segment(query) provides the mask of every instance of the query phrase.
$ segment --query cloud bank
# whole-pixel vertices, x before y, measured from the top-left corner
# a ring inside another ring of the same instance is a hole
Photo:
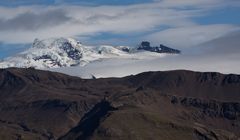
[[[148,71],[160,71],[181,69],[206,72],[219,72],[227,74],[233,73],[240,74],[240,48],[239,46],[240,42],[239,37],[240,39],[240,32],[235,32],[199,45],[201,52],[189,54],[173,55],[169,55],[165,57],[155,59],[135,60],[116,59],[112,59],[103,61],[98,61],[89,64],[84,67],[70,67],[66,68],[50,69],[52,71],[62,72],[63,73],[74,76],[78,76],[84,78],[92,78],[92,74],[93,75],[98,78],[103,77],[121,77]]]
[[[214,10],[223,8],[240,6],[239,2],[235,0],[186,0],[177,1],[173,0],[156,0],[152,2],[142,4],[120,5],[100,5],[96,6],[76,5],[62,5],[63,1],[54,1],[59,5],[51,5],[45,6],[41,5],[29,6],[5,7],[0,7],[0,42],[7,44],[26,43],[31,43],[36,38],[44,39],[54,37],[71,37],[91,40],[91,38],[102,33],[109,33],[119,35],[129,35],[134,34],[140,38],[138,39],[148,39],[157,43],[161,42],[175,46],[179,48],[184,48],[204,42],[216,38],[220,36],[239,29],[239,25],[223,24],[200,25],[191,18],[203,16]],[[190,42],[186,43],[185,38]]]

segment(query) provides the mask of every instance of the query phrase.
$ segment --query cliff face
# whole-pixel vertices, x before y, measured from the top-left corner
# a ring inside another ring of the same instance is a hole
[[[4,139],[63,139],[139,139],[137,138],[147,139],[234,139],[240,138],[240,76],[231,74],[227,75],[216,73],[204,73],[181,70],[177,71],[153,72],[142,73],[137,75],[120,78],[97,79],[87,80],[69,76],[63,74],[31,69],[10,69],[0,70],[0,137]]]

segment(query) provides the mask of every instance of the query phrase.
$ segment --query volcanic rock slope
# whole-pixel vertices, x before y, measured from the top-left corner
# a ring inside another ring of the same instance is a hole
[[[93,140],[117,140],[136,139],[173,140],[177,139],[190,140],[194,139],[199,140],[223,140],[228,139],[237,140],[240,136],[240,75],[236,75],[232,74],[226,75],[218,73],[204,73],[181,70],[176,71],[156,72],[148,72],[122,78],[94,79],[87,80],[69,76],[63,74],[37,70],[31,68],[25,69],[10,68],[0,70],[0,136],[1,140],[80,140],[88,139]]]

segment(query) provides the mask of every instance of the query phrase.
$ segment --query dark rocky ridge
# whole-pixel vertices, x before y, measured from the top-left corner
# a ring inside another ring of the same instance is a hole
[[[181,51],[176,49],[170,48],[161,44],[159,45],[161,46],[156,46],[154,47],[149,44],[151,43],[147,41],[143,41],[139,47],[136,49],[140,50],[144,50],[152,52],[161,53],[167,53],[176,54],[180,54],[181,52]]]
[[[239,97],[240,91],[239,89],[240,85],[240,75],[228,74],[230,75],[224,75],[220,73],[212,72],[207,72],[203,73],[199,72],[194,72],[183,70],[178,70],[176,71],[154,72],[147,72],[136,75],[128,78],[133,85],[138,87],[141,86],[148,88],[151,88],[156,90],[160,90],[165,93],[189,97],[193,97],[209,99],[215,99],[229,101],[240,101],[240,95]]]
[[[231,74],[227,75],[210,72],[205,73],[180,70],[176,71],[154,72],[148,72],[122,78],[93,79],[89,80],[68,76],[63,74],[37,70],[33,69],[22,69],[12,68],[0,70],[0,135],[1,139],[13,140],[18,139],[28,140],[37,139],[47,140],[60,139],[140,139],[182,139],[186,140],[191,139],[230,139],[234,140],[239,139],[240,135],[240,75]]]

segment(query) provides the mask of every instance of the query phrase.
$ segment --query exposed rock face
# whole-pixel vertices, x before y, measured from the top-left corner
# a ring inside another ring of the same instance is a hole
[[[148,48],[151,47],[150,44],[150,42],[144,41],[141,43],[141,47],[143,47],[144,49],[144,47]]]
[[[183,139],[187,140],[198,139],[196,140],[208,139],[212,140],[219,139],[226,139],[237,140],[240,136],[240,75],[225,75],[218,73],[205,73],[185,71],[148,72],[122,78],[94,79],[87,80],[69,76],[63,74],[37,70],[33,69],[13,69],[8,69],[0,70],[0,137],[7,140],[28,139],[54,140],[59,139],[63,140],[68,139],[118,139],[163,139]]]
[[[151,42],[143,41],[139,47],[136,49],[140,50],[144,50],[153,52],[162,53],[166,53],[179,54],[182,52],[180,51],[179,50],[170,48],[161,44],[160,44],[159,48],[158,46],[154,47],[151,46],[150,43]]]
[[[179,50],[170,48],[161,44],[160,45],[159,49],[160,47],[159,51],[160,49],[162,53],[174,53],[172,54],[176,53],[174,54],[179,54],[182,52]]]
[[[66,42],[62,45],[64,46],[61,46],[61,50],[62,49],[67,53],[68,57],[72,58],[74,60],[79,60],[80,59],[82,54],[81,53],[83,52],[81,52],[72,46],[72,44],[68,42]]]
[[[234,119],[240,118],[240,103],[234,102],[221,102],[213,100],[210,100],[210,101],[197,98],[189,98],[183,97],[185,98],[173,96],[171,98],[171,103],[177,105],[182,105],[188,107],[192,107],[196,108],[202,113],[209,116],[210,117],[220,117],[231,120],[236,120]]]

